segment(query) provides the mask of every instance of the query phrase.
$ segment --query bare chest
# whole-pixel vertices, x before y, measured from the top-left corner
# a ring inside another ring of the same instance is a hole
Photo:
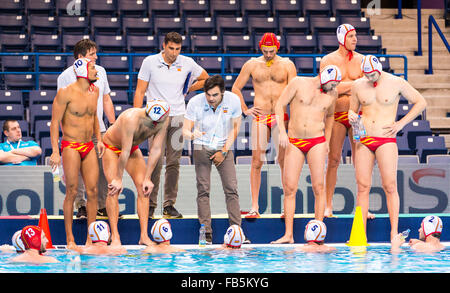
[[[306,111],[310,111],[311,110],[315,112],[317,111],[322,112],[326,111],[330,107],[334,100],[333,97],[325,93],[323,93],[315,89],[311,91],[303,91],[297,95],[294,100],[298,106],[302,109]]]
[[[78,117],[89,116],[94,116],[96,112],[97,108],[97,102],[98,92],[91,92],[85,95],[79,95],[75,94],[72,99],[70,103],[68,104],[67,111],[68,111],[73,115]]]
[[[361,70],[359,62],[354,62],[357,60],[353,60],[349,63],[345,63],[338,64],[338,66],[341,72],[342,77],[342,81],[352,81],[357,79],[361,77]]]
[[[384,105],[388,106],[389,105],[396,104],[400,96],[399,91],[393,90],[395,87],[395,85],[387,83],[382,85],[379,85],[375,87],[369,83],[361,88],[358,94],[358,99],[359,97],[360,103],[364,106],[375,105]]]
[[[270,65],[272,66],[268,66],[263,62],[258,62],[254,68],[251,75],[253,80],[258,83],[262,83],[270,81],[273,82],[283,84],[287,83],[287,79],[288,75],[287,70],[285,66],[282,65],[285,63],[280,62]]]

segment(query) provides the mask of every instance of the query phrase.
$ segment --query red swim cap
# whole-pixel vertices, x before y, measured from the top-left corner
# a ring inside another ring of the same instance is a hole
[[[280,43],[274,33],[265,33],[262,37],[259,43],[259,46],[260,48],[265,47],[276,47],[278,51],[280,47]]]
[[[35,249],[39,251],[40,251],[41,247],[41,235],[42,231],[40,227],[36,226],[30,225],[29,226],[25,226],[22,230],[21,237],[22,235],[22,240],[25,246],[25,249]]]

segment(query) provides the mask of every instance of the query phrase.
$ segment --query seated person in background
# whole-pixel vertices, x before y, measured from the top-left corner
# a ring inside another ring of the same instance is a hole
[[[306,244],[295,249],[296,251],[309,252],[317,252],[326,253],[333,252],[337,249],[335,248],[324,244],[324,240],[326,236],[327,231],[326,226],[322,221],[316,220],[312,220],[308,222],[305,228],[304,237]]]
[[[445,246],[441,244],[440,239],[443,227],[443,221],[437,216],[431,215],[424,218],[419,229],[419,239],[410,239],[409,245],[414,251],[428,253],[441,251],[441,250],[445,249]],[[393,237],[391,244],[391,252],[401,252],[400,246],[405,242],[405,238],[400,233]]]
[[[91,245],[74,249],[81,254],[98,255],[113,255],[124,254],[128,251],[122,246],[109,246],[108,244],[110,241],[111,235],[109,226],[106,222],[102,221],[94,221],[89,226],[89,236],[93,244]]]
[[[221,248],[222,249],[237,249],[241,248],[241,246],[245,238],[244,232],[240,226],[234,224],[229,227],[226,232],[224,236],[224,242]]]
[[[37,160],[42,152],[40,146],[36,142],[32,141],[22,141],[22,132],[19,124],[17,120],[6,120],[3,125],[3,132],[6,137],[6,141],[4,143],[0,143],[0,165],[9,165],[24,166],[37,165]]]
[[[56,258],[49,256],[42,255],[46,251],[46,247],[48,240],[40,227],[31,225],[28,225],[23,228],[21,232],[21,238],[24,245],[25,251],[19,255],[10,260],[13,262],[38,263],[57,263],[58,261]]]
[[[141,252],[146,253],[164,253],[183,252],[186,250],[179,248],[170,245],[170,240],[173,236],[170,224],[168,220],[164,219],[160,219],[154,223],[151,229],[151,234],[156,244],[149,245]]]

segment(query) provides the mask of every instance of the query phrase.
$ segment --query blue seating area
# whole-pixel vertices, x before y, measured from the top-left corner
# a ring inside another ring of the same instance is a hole
[[[0,9],[0,48],[2,53],[32,52],[51,53],[42,55],[0,56],[0,67],[3,72],[20,72],[21,74],[0,74],[0,120],[11,118],[20,119],[24,135],[35,139],[44,148],[49,146],[48,129],[51,113],[51,105],[56,92],[56,79],[58,74],[73,63],[72,48],[81,38],[89,38],[95,41],[100,49],[98,63],[106,69],[116,116],[132,105],[133,92],[129,89],[136,86],[136,75],[145,56],[160,51],[164,34],[170,31],[177,31],[184,36],[182,53],[259,54],[258,41],[264,32],[275,32],[281,44],[280,54],[326,54],[337,49],[336,28],[340,23],[350,23],[355,26],[358,34],[357,51],[366,54],[384,54],[381,36],[375,36],[369,21],[361,10],[361,0],[235,0],[231,1],[213,0],[3,0]],[[421,155],[420,161],[425,163],[428,152],[419,137],[431,137],[432,133],[428,123],[420,117],[399,133],[399,154]],[[246,56],[227,57],[224,62],[222,57],[194,56],[195,60],[211,74],[226,72],[226,88],[230,89],[243,64],[250,57]],[[235,144],[236,156],[250,156],[250,133],[251,121],[248,117],[244,119],[240,134]],[[316,74],[320,63],[318,59],[300,55],[292,58],[300,76]],[[246,103],[251,106],[253,90],[250,80],[243,90]],[[408,100],[401,98],[397,117],[402,117],[409,109]],[[384,70],[391,72],[389,58],[380,57]],[[343,161],[352,154],[347,140],[343,152]],[[191,146],[186,146],[183,155],[191,155]],[[143,56],[130,56],[129,53],[141,53]],[[103,53],[117,53],[108,56]]]

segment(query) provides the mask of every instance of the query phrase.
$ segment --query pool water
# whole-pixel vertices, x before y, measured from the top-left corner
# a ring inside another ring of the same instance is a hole
[[[62,249],[51,250],[47,254],[57,258],[61,262],[54,264],[34,264],[12,263],[7,261],[16,254],[6,253],[0,254],[0,273],[8,272],[13,273],[319,273],[389,273],[450,272],[450,246],[446,245],[446,249],[440,252],[427,254],[413,252],[407,245],[402,252],[397,254],[389,253],[390,245],[372,245],[361,251],[342,245],[332,245],[337,248],[336,252],[325,254],[296,252],[292,250],[299,245],[270,246],[266,245],[251,245],[239,250],[217,250],[218,245],[205,248],[197,248],[193,246],[186,246],[186,252],[170,254],[142,254],[141,249],[134,247],[128,250],[127,255],[115,256],[95,256],[81,255]]]

